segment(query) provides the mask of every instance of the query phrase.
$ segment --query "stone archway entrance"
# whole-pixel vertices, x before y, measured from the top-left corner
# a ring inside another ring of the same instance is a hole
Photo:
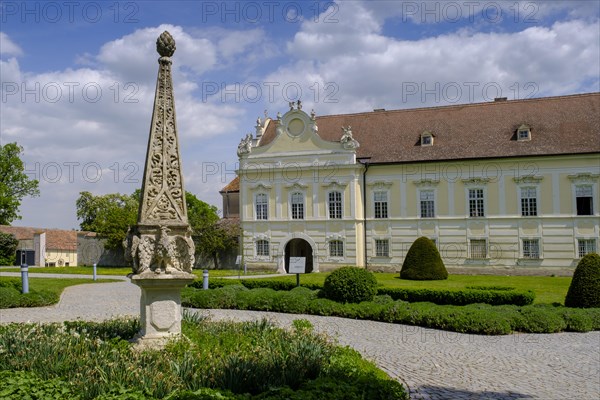
[[[286,244],[285,249],[285,269],[286,273],[289,273],[289,261],[290,257],[306,257],[306,273],[309,273],[313,271],[313,251],[312,247],[305,239],[296,238],[291,240]]]

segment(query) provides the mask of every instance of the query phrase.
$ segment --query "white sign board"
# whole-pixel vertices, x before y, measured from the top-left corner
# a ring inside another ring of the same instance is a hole
[[[241,263],[242,257],[241,255],[237,255],[235,263],[235,265],[240,265]]]
[[[306,258],[304,257],[290,257],[289,262],[289,273],[292,274],[296,274],[305,273]]]

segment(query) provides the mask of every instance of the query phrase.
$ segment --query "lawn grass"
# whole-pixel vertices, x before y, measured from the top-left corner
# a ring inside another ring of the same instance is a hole
[[[508,286],[520,290],[532,290],[536,296],[534,304],[548,304],[557,303],[564,304],[565,297],[572,278],[568,277],[528,276],[503,276],[481,275],[449,275],[448,280],[430,281],[413,281],[400,279],[398,273],[375,273],[379,285],[390,288],[420,288],[443,289],[463,289],[469,286]],[[301,274],[300,279],[300,284],[314,284],[323,285],[328,273]],[[296,276],[277,276],[272,278],[259,278],[269,280],[278,280],[292,282],[296,281]]]

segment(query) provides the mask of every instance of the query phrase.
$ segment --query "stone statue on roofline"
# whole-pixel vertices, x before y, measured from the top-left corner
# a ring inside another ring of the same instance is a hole
[[[352,133],[351,126],[346,127],[342,127],[343,134],[340,141],[344,149],[350,150],[354,150],[358,148],[360,146],[359,142],[354,139],[352,135]]]

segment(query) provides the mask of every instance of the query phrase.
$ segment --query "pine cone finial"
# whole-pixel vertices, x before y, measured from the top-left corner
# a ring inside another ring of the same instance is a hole
[[[176,49],[175,41],[171,35],[168,31],[164,31],[157,39],[157,51],[161,57],[171,57],[174,53]]]

